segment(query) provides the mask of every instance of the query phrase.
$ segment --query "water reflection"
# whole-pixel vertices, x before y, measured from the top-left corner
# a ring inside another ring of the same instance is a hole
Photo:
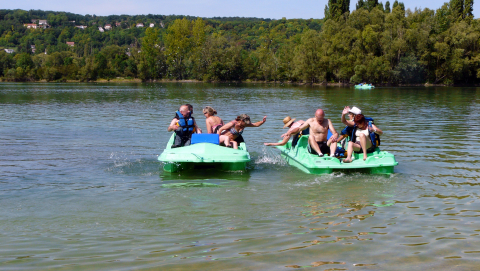
[[[217,183],[217,184],[221,185],[224,183],[231,183],[227,181],[245,182],[249,180],[251,176],[249,170],[228,172],[230,171],[219,171],[214,169],[202,168],[203,169],[186,170],[178,172],[172,173],[161,170],[159,176],[162,182],[168,183],[172,183],[176,181],[203,182]]]

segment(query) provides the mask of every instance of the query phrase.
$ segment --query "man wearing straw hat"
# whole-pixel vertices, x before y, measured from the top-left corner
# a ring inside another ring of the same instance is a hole
[[[293,130],[301,126],[305,122],[302,120],[298,120],[300,121],[294,122],[296,118],[292,119],[289,115],[283,119],[284,126],[282,127],[284,128],[288,127],[289,129],[286,133],[282,135],[283,139],[281,142],[273,143],[264,143],[264,145],[269,146],[282,146],[286,144],[289,140],[290,139],[292,134],[294,135],[300,133],[298,132],[294,132]],[[292,142],[292,147],[295,147],[299,137],[296,136]],[[308,134],[308,130],[304,130],[302,134]]]

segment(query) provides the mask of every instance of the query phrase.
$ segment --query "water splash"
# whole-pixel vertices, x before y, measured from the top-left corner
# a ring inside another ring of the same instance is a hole
[[[282,159],[280,155],[270,148],[263,146],[260,155],[255,159],[254,163],[257,164],[265,164],[280,165],[285,166],[283,165],[288,165],[286,161]]]
[[[149,159],[144,157],[132,158],[130,154],[123,152],[113,152],[110,154],[110,158],[113,164],[110,164],[106,169],[107,172],[112,172],[116,174],[124,175],[147,176],[154,176],[159,174],[159,169],[160,169],[158,161],[155,159]]]

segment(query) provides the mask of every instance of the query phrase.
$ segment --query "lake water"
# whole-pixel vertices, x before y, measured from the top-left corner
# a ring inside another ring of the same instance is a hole
[[[372,90],[356,90],[352,88],[249,84],[26,84],[0,83],[0,270],[292,270],[296,269],[317,270],[478,270],[480,258],[480,165],[480,88],[419,87],[415,88],[379,88]],[[323,108],[338,130],[342,128],[340,117],[344,105],[359,106],[384,132],[381,148],[394,154],[399,164],[390,177],[357,173],[323,175],[308,175],[281,160],[278,149],[263,147],[263,142],[276,142],[284,132],[282,120],[287,116],[304,120],[313,116],[316,108]],[[226,122],[246,112],[255,122],[267,115],[267,122],[259,128],[247,128],[244,134],[252,159],[245,172],[196,171],[172,174],[164,173],[157,158],[164,148],[170,136],[166,129],[179,105],[191,102],[200,127],[206,129],[201,107],[212,105]],[[207,183],[219,185],[174,188],[163,185],[186,182]]]

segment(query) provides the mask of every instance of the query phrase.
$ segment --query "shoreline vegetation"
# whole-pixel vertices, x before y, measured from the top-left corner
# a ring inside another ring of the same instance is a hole
[[[240,81],[211,81],[207,82],[193,79],[180,80],[170,79],[166,79],[142,80],[138,78],[116,78],[112,79],[98,79],[94,81],[66,80],[48,81],[44,79],[32,81],[7,81],[0,79],[0,83],[16,83],[14,82],[23,83],[129,83],[186,83],[201,84],[205,83],[220,84],[256,84],[295,85],[326,86],[347,87],[352,87],[355,85],[351,83],[327,82],[322,82],[316,83],[296,81],[295,82],[289,81],[288,82],[282,81],[254,81],[250,80]],[[390,86],[403,87],[438,87],[449,86],[445,84],[436,84],[427,83],[423,84],[378,84],[377,87],[386,87]],[[480,84],[464,85],[457,85],[459,86],[476,87],[480,86]]]
[[[358,0],[355,11],[349,11],[349,1],[329,0],[325,8],[325,19],[278,19],[223,17],[206,18],[170,15],[122,15],[100,16],[37,10],[0,10],[0,82],[91,82],[104,83],[174,82],[251,83],[345,86],[366,82],[379,86],[480,86],[480,21],[473,18],[473,0],[450,0],[436,10],[406,8],[402,2],[379,2],[375,0]]]

